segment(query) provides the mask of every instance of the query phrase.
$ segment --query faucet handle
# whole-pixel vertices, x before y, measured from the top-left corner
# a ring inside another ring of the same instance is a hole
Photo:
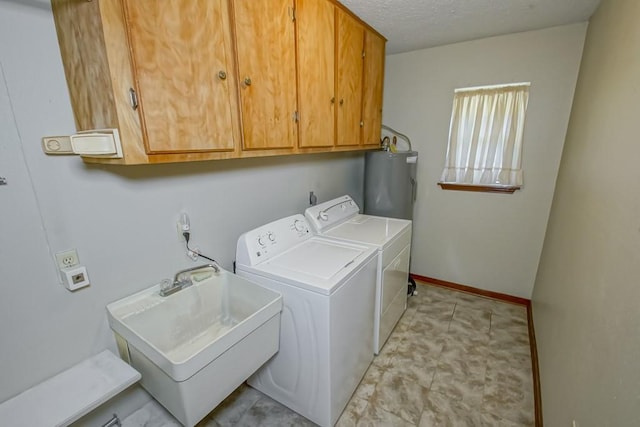
[[[178,284],[182,286],[188,285],[192,284],[191,273],[193,272],[189,271],[185,271],[187,272],[182,272],[176,276],[174,283],[174,284]]]
[[[170,279],[164,278],[160,283],[160,290],[161,292],[165,292],[169,290],[173,285],[173,283]]]
[[[211,268],[212,268],[215,274],[219,273],[221,269],[221,268],[217,261],[213,261],[207,266]]]

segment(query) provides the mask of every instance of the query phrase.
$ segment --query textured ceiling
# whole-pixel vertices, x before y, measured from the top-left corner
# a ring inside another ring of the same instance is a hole
[[[387,47],[387,54],[397,53],[504,34],[519,32],[578,22],[588,21],[601,0],[340,0],[343,4],[385,36],[388,40]]]
[[[387,54],[392,54],[487,37],[544,28],[578,22],[588,21],[601,0],[338,0],[376,29],[388,39],[386,50]],[[50,0],[0,0],[0,1],[50,10]]]

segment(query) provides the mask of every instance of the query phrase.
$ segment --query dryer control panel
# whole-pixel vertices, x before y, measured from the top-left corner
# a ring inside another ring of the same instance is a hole
[[[350,196],[346,195],[311,207],[306,209],[305,216],[315,232],[322,232],[333,226],[343,222],[359,213],[359,207]]]
[[[267,224],[247,232],[240,236],[237,244],[236,257],[236,262],[239,264],[252,266],[263,262],[312,237],[309,225],[304,216],[297,214]]]

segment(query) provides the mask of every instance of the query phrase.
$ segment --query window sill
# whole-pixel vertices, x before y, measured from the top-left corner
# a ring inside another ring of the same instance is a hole
[[[521,188],[520,186],[496,186],[476,185],[464,184],[450,183],[438,182],[438,185],[444,190],[464,191],[479,192],[500,193],[513,194],[517,190]]]

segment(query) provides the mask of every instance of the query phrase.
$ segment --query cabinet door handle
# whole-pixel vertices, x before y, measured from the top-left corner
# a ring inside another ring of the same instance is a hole
[[[219,71],[218,76],[220,79],[221,80],[225,80],[227,77],[227,75],[225,71],[224,70],[220,70],[222,71]]]
[[[137,95],[136,91],[132,88],[129,89],[130,101],[131,105],[133,109],[133,110],[137,110],[138,106],[138,102]]]
[[[252,82],[250,77],[245,77],[244,82],[245,85],[247,86],[251,86]]]
[[[330,101],[332,103],[330,104],[335,104],[335,97],[332,97]]]
[[[339,104],[342,106],[344,103],[344,99],[340,99]]]

